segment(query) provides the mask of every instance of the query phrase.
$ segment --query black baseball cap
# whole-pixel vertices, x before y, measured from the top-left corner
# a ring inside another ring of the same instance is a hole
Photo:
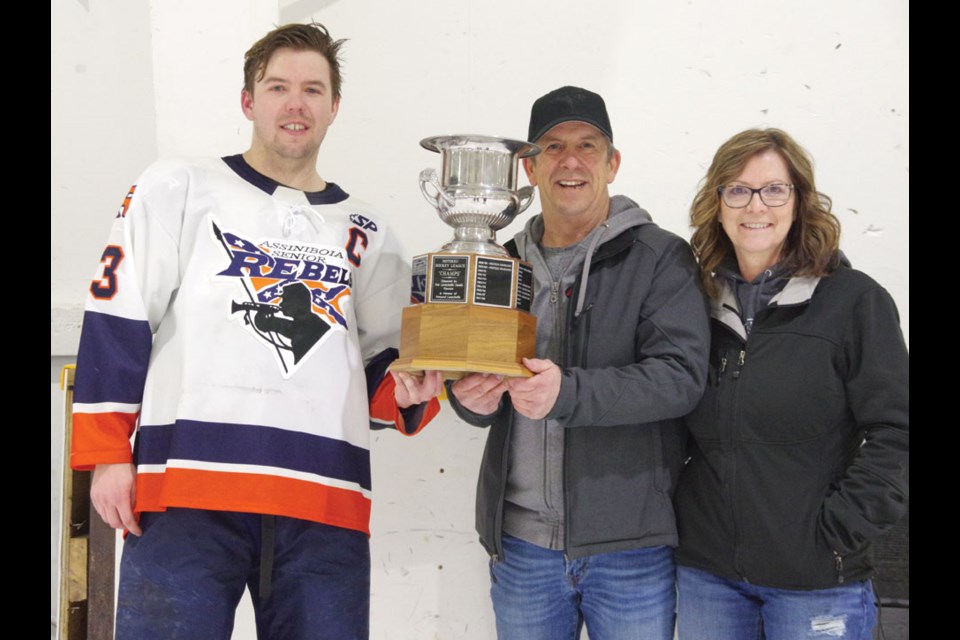
[[[548,93],[535,101],[532,107],[527,141],[534,143],[554,126],[569,121],[581,121],[592,125],[613,141],[612,129],[603,99],[600,95],[582,88],[570,86],[565,86]]]

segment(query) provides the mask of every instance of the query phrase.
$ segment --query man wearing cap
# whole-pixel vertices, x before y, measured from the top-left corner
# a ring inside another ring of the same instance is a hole
[[[566,86],[540,97],[532,107],[528,139],[543,149],[541,154],[523,161],[530,183],[538,188],[542,209],[507,246],[511,253],[533,264],[535,284],[533,312],[537,317],[537,358],[523,360],[533,375],[524,379],[474,373],[450,385],[451,405],[465,422],[490,428],[478,482],[476,524],[482,543],[491,556],[491,591],[499,639],[577,638],[584,623],[592,639],[673,639],[675,601],[673,549],[678,541],[671,499],[683,459],[685,433],[680,418],[694,408],[705,386],[709,344],[708,316],[693,255],[685,240],[654,225],[649,214],[626,196],[608,194],[621,163],[603,97],[584,89]]]

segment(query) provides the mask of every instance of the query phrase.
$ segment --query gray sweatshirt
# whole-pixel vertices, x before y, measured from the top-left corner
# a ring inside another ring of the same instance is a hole
[[[505,500],[503,528],[506,533],[545,548],[560,550],[564,549],[563,461],[564,429],[553,419],[531,420],[516,413],[511,439]],[[536,353],[538,358],[549,358],[562,367],[557,354],[564,353],[571,304],[576,305],[572,313],[578,314],[583,300],[571,300],[569,296],[595,249],[604,241],[617,236],[627,229],[652,222],[649,214],[626,196],[613,196],[611,200],[608,218],[577,244],[554,253],[556,279],[552,274],[540,244],[544,232],[542,215],[533,217],[515,237],[520,257],[532,264],[534,276],[534,294],[531,312],[537,317]],[[586,281],[580,291],[585,293],[588,285]]]

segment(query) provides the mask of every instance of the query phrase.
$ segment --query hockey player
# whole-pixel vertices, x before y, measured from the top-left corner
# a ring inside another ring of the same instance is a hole
[[[121,561],[115,638],[230,638],[238,600],[249,586],[260,638],[367,638],[369,623],[370,428],[390,427],[413,435],[437,413],[440,373],[388,375],[387,367],[397,354],[401,308],[409,303],[410,271],[397,239],[377,212],[316,172],[317,156],[328,127],[335,121],[340,102],[339,40],[333,40],[323,25],[287,24],[268,33],[246,52],[241,107],[254,129],[248,151],[223,158],[157,161],[142,174],[118,213],[89,292],[78,356],[71,463],[74,469],[94,469],[90,499],[105,522],[127,532]]]

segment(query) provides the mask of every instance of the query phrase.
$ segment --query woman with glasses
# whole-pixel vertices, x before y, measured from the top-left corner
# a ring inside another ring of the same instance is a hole
[[[711,369],[707,390],[697,409],[686,420],[690,432],[689,461],[682,472],[676,497],[679,535],[678,564],[678,632],[680,640],[791,640],[808,637],[870,639],[877,616],[871,579],[871,541],[894,524],[905,511],[908,492],[908,356],[892,296],[867,275],[852,268],[839,249],[840,224],[831,211],[831,199],[816,189],[811,158],[789,135],[775,128],[739,132],[718,149],[691,207],[692,242],[712,309]]]

